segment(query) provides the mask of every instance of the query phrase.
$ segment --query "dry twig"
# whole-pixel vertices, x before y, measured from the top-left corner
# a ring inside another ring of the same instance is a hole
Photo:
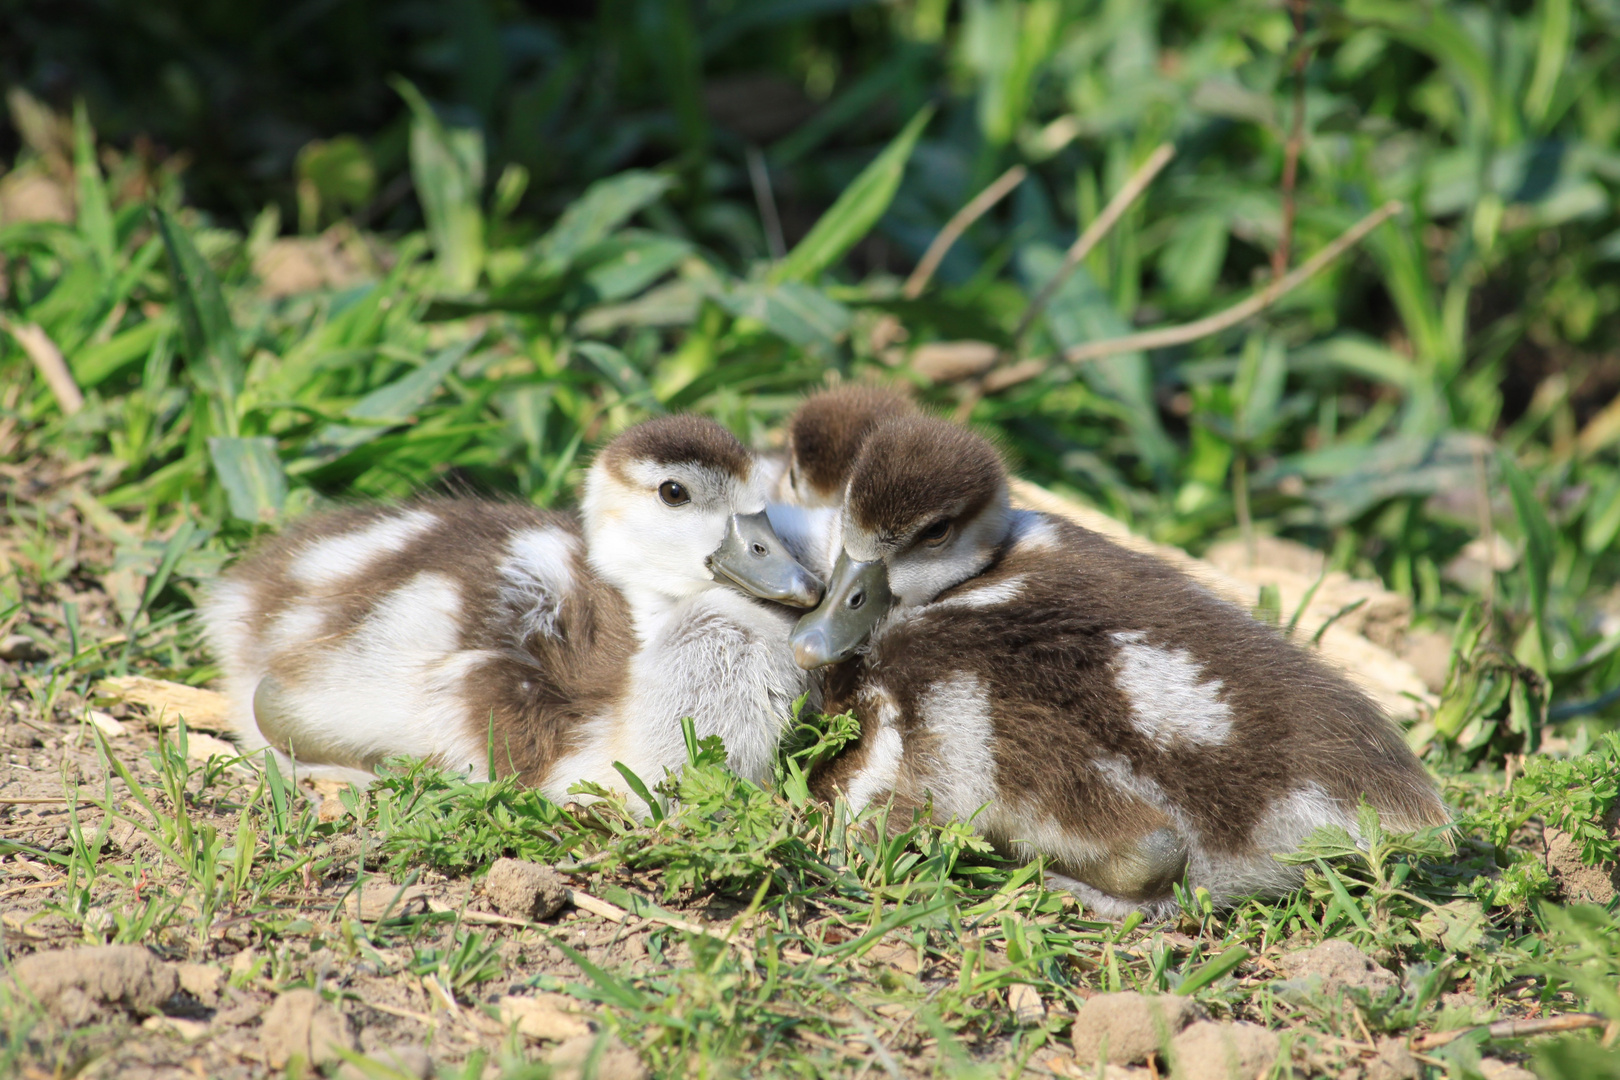
[[[83,408],[85,400],[60,350],[41,327],[32,323],[18,324],[0,315],[0,329],[10,333],[30,359],[50,389],[63,413],[71,417]]]
[[[746,164],[771,259],[778,262],[786,256],[785,236],[776,204],[765,157],[757,147],[751,144],[746,149]]]
[[[1034,378],[1059,361],[1079,364],[1125,353],[1164,348],[1184,344],[1221,332],[1263,311],[1287,294],[1317,275],[1386,220],[1402,210],[1404,205],[1397,200],[1392,200],[1362,218],[1311,258],[1282,278],[1273,281],[1246,299],[1222,311],[1190,323],[1165,327],[1076,346],[1054,356],[1026,360],[1007,367],[992,369],[981,381],[982,393],[994,393]]]
[[[1305,109],[1305,72],[1312,50],[1306,43],[1305,23],[1308,0],[1291,0],[1291,11],[1294,27],[1293,50],[1293,77],[1292,126],[1286,143],[1281,189],[1281,225],[1278,245],[1273,254],[1272,275],[1274,279],[1282,277],[1289,265],[1296,212],[1296,194],[1298,163],[1303,148]]]
[[[1533,1019],[1500,1021],[1483,1026],[1491,1039],[1525,1038],[1536,1035],[1603,1027],[1609,1022],[1599,1013],[1571,1013]],[[1412,1041],[1412,1049],[1421,1051],[1439,1048],[1481,1029],[1474,1027],[1424,1035]]]
[[[903,287],[903,295],[908,299],[915,299],[921,294],[949,250],[966,230],[1020,184],[1027,175],[1027,169],[1022,165],[1014,165],[971,200],[950,219],[931,243]]]
[[[1061,266],[1030,304],[1012,335],[1015,349],[1029,328],[1075,268],[1109,232],[1175,154],[1173,144],[1166,143],[1158,146],[1113,197],[1098,216],[1088,225],[1068,251]]]

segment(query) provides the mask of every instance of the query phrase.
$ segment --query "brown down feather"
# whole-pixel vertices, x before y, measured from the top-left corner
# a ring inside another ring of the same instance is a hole
[[[875,425],[884,419],[915,414],[918,408],[909,398],[896,390],[868,384],[842,384],[809,396],[801,403],[788,424],[787,448],[801,484],[808,484],[822,502],[840,496],[850,465]]]

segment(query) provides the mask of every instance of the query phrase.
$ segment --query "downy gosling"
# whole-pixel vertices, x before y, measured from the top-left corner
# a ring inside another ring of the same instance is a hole
[[[855,809],[892,798],[901,811],[930,805],[935,818],[968,820],[999,847],[1023,859],[1044,855],[1055,879],[1101,915],[1116,917],[1137,909],[1157,918],[1175,911],[1174,885],[1205,889],[1223,906],[1249,895],[1274,896],[1298,884],[1300,870],[1274,860],[1329,823],[1354,832],[1358,803],[1364,798],[1398,831],[1443,824],[1448,817],[1432,782],[1389,720],[1339,673],[1239,608],[1215,597],[1169,566],[1060,519],[1009,508],[1005,466],[986,440],[946,421],[912,415],[883,421],[869,434],[850,465],[839,525],[840,550],[822,605],[802,618],[792,638],[797,660],[805,669],[825,668],[825,710],[856,712],[861,736],[812,779],[823,798],[840,790]]]
[[[524,505],[466,498],[427,500],[397,508],[347,509],[314,517],[270,541],[226,573],[202,608],[207,638],[223,665],[238,743],[248,752],[267,746],[305,772],[365,782],[389,756],[415,756],[478,778],[513,773],[556,800],[581,780],[623,790],[618,761],[651,786],[687,760],[680,720],[692,716],[699,736],[720,735],[735,771],[757,781],[769,776],[785,716],[810,680],[792,661],[788,638],[798,611],[817,602],[821,584],[788,556],[762,514],[774,477],[732,434],[710,419],[674,415],[634,426],[604,447],[588,471],[579,518]]]

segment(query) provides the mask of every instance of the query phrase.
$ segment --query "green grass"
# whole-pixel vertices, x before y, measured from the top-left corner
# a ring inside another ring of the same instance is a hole
[[[42,942],[135,942],[230,970],[237,995],[311,984],[360,1011],[378,984],[417,986],[393,1007],[436,1016],[440,1075],[531,1075],[541,1051],[479,1016],[511,979],[581,998],[661,1076],[897,1072],[1011,1075],[1063,1048],[1071,1015],[1091,991],[1132,988],[1193,994],[1212,1016],[1262,1021],[1292,1038],[1294,1075],[1341,1075],[1372,1040],[1462,1029],[1478,1017],[1594,1010],[1620,1022],[1615,910],[1567,903],[1538,849],[1540,829],[1563,829],[1588,865],[1612,865],[1620,705],[1620,427],[1611,408],[1620,335],[1620,92],[1610,78],[1620,26],[1601,3],[1311,5],[1294,265],[1372,207],[1399,197],[1408,212],[1264,315],[1192,345],[1048,372],[971,407],[1021,473],[1195,552],[1250,528],[1305,542],[1412,601],[1414,627],[1454,643],[1449,680],[1408,734],[1460,814],[1454,834],[1378,837],[1365,854],[1326,834],[1306,852],[1307,884],[1283,900],[1216,914],[1195,894],[1167,925],[1096,923],[961,828],[896,822],[875,831],[807,798],[803,771],[848,732],[838,719],[806,717],[770,786],[741,782],[705,746],[649,823],[611,802],[573,811],[505,783],[473,784],[405,764],[331,821],[276,773],[205,765],[147,734],[103,741],[80,718],[97,680],[132,670],[201,685],[215,673],[190,614],[197,588],[250,539],[326,502],[453,489],[567,504],[594,445],[655,411],[700,410],[764,446],[801,393],[831,377],[908,379],[930,406],[955,409],[963,389],[914,376],[904,357],[926,343],[979,339],[1029,356],[1223,309],[1262,282],[1280,236],[1296,42],[1286,9],[1269,4],[993,2],[953,9],[926,1],[805,16],[795,5],[642,5],[570,25],[479,4],[468,27],[419,31],[457,56],[451,76],[394,53],[389,125],[365,130],[350,103],[265,94],[256,114],[323,109],[317,129],[358,132],[311,143],[267,190],[200,139],[190,205],[175,172],[97,141],[90,117],[127,134],[133,121],[93,88],[89,109],[56,116],[14,96],[24,142],[13,172],[55,183],[78,210],[70,223],[0,221],[0,635],[26,633],[47,657],[3,669],[8,725],[62,760],[27,782],[90,801],[0,822],[0,848],[62,882],[8,895]],[[528,929],[476,922],[458,897],[501,854],[578,866],[573,885],[632,914],[623,927],[593,917]],[[811,92],[814,117],[761,140],[789,249],[773,259],[742,139],[704,112],[710,80],[761,69]],[[1425,1077],[1477,1078],[1481,1055],[1528,1059],[1548,1079],[1616,1075],[1620,1059],[1589,1033],[1500,1041],[1480,1030],[1423,1054]],[[0,988],[0,1069],[73,1075],[120,1048],[119,1026],[67,1033]],[[1327,937],[1346,937],[1403,977],[1397,991],[1329,997],[1274,977],[1277,956]],[[1013,330],[1079,230],[1163,140],[1178,156],[1016,343]],[[1032,171],[1016,193],[967,232],[919,298],[899,284],[950,214],[1014,162]],[[359,865],[392,881],[427,884],[443,909],[365,925],[338,906]],[[12,333],[33,326],[60,350],[86,405],[68,416]],[[138,91],[152,130],[194,134],[201,113],[178,108],[185,70]],[[549,75],[487,63],[485,29],[560,50]],[[276,293],[262,283],[276,258],[343,266],[318,286]],[[322,49],[394,48],[362,23],[329,27]],[[1469,575],[1463,556],[1494,538],[1512,552],[1501,568]],[[1014,985],[1038,990],[1047,1019],[1020,1023],[1007,1006]],[[420,987],[430,977],[458,1002],[459,1019]],[[248,14],[211,39],[255,38]],[[39,881],[6,863],[0,891]]]

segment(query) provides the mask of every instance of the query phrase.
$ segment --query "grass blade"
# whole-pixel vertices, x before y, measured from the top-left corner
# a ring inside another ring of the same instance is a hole
[[[1174,992],[1182,996],[1189,996],[1213,983],[1233,971],[1250,956],[1249,950],[1242,946],[1233,946],[1206,962],[1186,977]]]
[[[226,493],[232,517],[259,524],[271,522],[279,515],[287,495],[286,477],[277,453],[276,439],[263,437],[210,437],[208,445],[215,472]]]
[[[916,143],[933,112],[930,106],[917,113],[900,133],[844,191],[804,238],[773,271],[770,278],[773,282],[808,281],[829,268],[871,230],[891,203]]]
[[[552,228],[538,243],[536,248],[545,274],[559,274],[567,270],[576,256],[601,241],[632,216],[663,196],[674,184],[673,178],[642,170],[632,170],[592,184],[583,195],[567,208]]]
[[[413,112],[409,144],[412,177],[428,228],[444,288],[452,292],[469,292],[477,282],[484,260],[484,223],[480,200],[484,178],[485,158],[482,134],[471,128],[446,129],[415,85],[397,77],[391,83]]]
[[[76,103],[74,113],[74,164],[77,204],[77,224],[104,275],[111,275],[115,267],[117,247],[116,232],[105,183],[96,160],[94,135],[83,100]]]
[[[1540,646],[1540,657],[1523,657],[1545,676],[1547,663],[1545,620],[1551,572],[1556,550],[1555,534],[1544,509],[1537,498],[1532,481],[1510,456],[1503,454],[1500,458],[1500,469],[1509,489],[1509,493],[1525,544],[1524,565],[1534,627],[1535,644]]]
[[[243,369],[235,328],[222,293],[220,282],[191,240],[189,234],[162,208],[153,208],[152,215],[168,253],[189,368],[201,388],[218,402],[226,433],[236,435],[235,401],[242,385]]]

